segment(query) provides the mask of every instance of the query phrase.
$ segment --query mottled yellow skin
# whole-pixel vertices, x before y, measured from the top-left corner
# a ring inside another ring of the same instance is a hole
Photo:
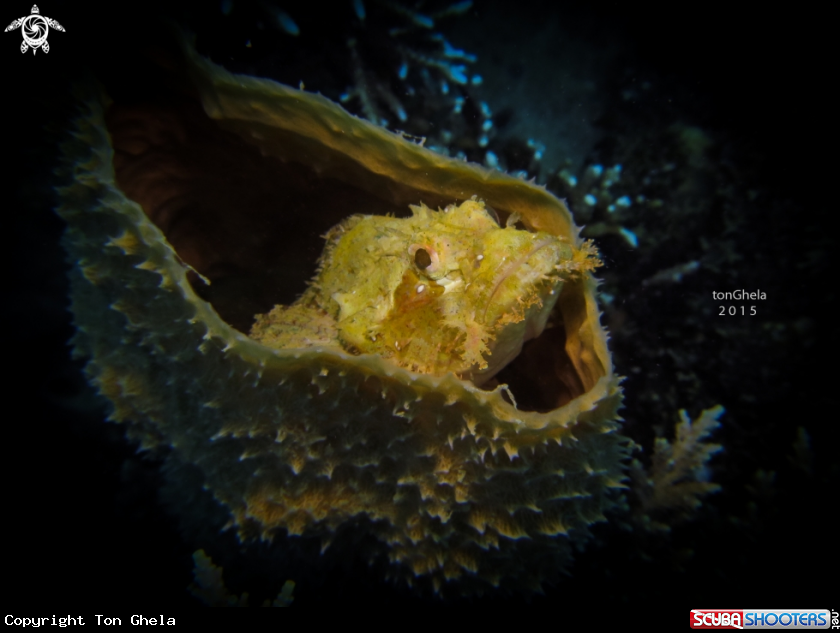
[[[352,216],[329,231],[318,275],[302,298],[291,307],[277,306],[268,315],[259,315],[250,336],[269,346],[283,349],[336,344],[351,352],[376,354],[412,371],[436,375],[451,372],[480,386],[518,355],[524,342],[541,334],[566,279],[598,264],[590,249],[576,249],[561,238],[541,231],[533,232],[500,226],[479,200],[469,200],[436,212],[423,205],[412,206],[413,217],[402,219],[380,216]]]

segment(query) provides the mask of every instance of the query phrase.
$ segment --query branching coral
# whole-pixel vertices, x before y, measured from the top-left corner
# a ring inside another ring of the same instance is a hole
[[[636,516],[648,529],[668,531],[669,526],[657,521],[657,517],[668,516],[670,525],[688,519],[701,503],[701,497],[719,490],[720,486],[708,481],[708,460],[723,448],[719,445],[708,443],[706,438],[721,424],[717,421],[724,412],[724,408],[719,405],[703,411],[693,423],[684,409],[679,411],[680,421],[677,425],[675,437],[672,443],[663,437],[656,437],[650,468],[646,471],[638,460],[633,461],[630,471],[636,493],[641,503]]]
[[[470,8],[471,2],[456,3],[426,16],[395,2],[378,2],[373,7],[381,10],[381,16],[375,12],[369,17],[359,1],[354,8],[359,26],[358,32],[347,39],[353,83],[339,99],[345,103],[357,101],[365,117],[375,123],[388,127],[389,120],[382,111],[382,106],[402,124],[406,123],[408,115],[396,93],[411,97],[415,95],[448,95],[452,86],[465,86],[469,81],[466,64],[475,62],[475,56],[453,47],[441,33],[432,31],[436,20],[465,12]],[[385,26],[396,22],[399,26]]]
[[[199,46],[232,69],[273,78],[292,85],[302,85],[342,103],[350,111],[386,128],[420,139],[432,150],[481,163],[494,161],[487,147],[496,132],[490,108],[476,94],[483,78],[469,69],[476,56],[454,46],[440,30],[441,23],[467,15],[473,2],[434,2],[416,3],[350,0],[329,7],[260,1],[255,8],[243,2],[223,7],[222,14],[203,18],[216,22],[196,30],[218,33],[218,40],[200,39]],[[333,19],[323,20],[327,10]]]
[[[459,2],[442,6],[423,15],[394,2],[378,2],[371,7],[375,10],[366,19],[359,17],[359,27],[346,38],[351,82],[338,99],[374,123],[403,131],[422,139],[435,151],[496,167],[498,157],[487,148],[496,131],[489,106],[474,95],[474,88],[482,83],[480,75],[468,73],[468,65],[476,61],[476,56],[452,46],[442,33],[432,30],[441,19],[463,14],[470,9],[472,2]]]
[[[621,180],[622,166],[619,164],[605,168],[597,163],[586,167],[580,177],[575,176],[568,168],[561,169],[556,175],[549,179],[548,187],[562,197],[566,198],[577,222],[587,225],[583,233],[587,237],[598,237],[609,234],[619,235],[628,245],[634,248],[638,246],[638,236],[626,226],[629,220],[628,210],[634,205],[654,206],[661,205],[659,201],[649,200],[640,195],[633,198],[626,194],[618,195],[613,189]]]

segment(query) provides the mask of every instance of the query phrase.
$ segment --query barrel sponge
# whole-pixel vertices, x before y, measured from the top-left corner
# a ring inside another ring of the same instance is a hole
[[[88,359],[87,376],[112,405],[110,419],[126,424],[127,434],[147,449],[169,452],[202,471],[206,487],[230,512],[241,539],[272,538],[276,533],[320,535],[325,544],[346,525],[365,526],[387,552],[392,576],[427,591],[469,595],[498,586],[530,591],[556,576],[569,561],[573,545],[587,539],[589,530],[619,498],[628,443],[617,431],[621,395],[594,297],[596,282],[589,271],[564,286],[545,331],[498,375],[498,383],[476,386],[451,374],[437,376],[411,372],[373,354],[356,354],[330,346],[276,350],[246,336],[254,315],[276,303],[291,302],[314,271],[323,233],[353,213],[406,215],[410,203],[441,207],[478,196],[504,220],[514,215],[527,230],[550,232],[579,247],[582,243],[565,205],[538,186],[436,154],[347,113],[326,99],[265,80],[229,74],[185,47],[156,73],[174,75],[192,88],[165,99],[160,89],[180,82],[156,81],[152,97],[123,104],[107,95],[108,85],[86,88],[70,138],[64,143],[60,215],[68,222],[64,243],[72,261],[71,284],[75,355]]]

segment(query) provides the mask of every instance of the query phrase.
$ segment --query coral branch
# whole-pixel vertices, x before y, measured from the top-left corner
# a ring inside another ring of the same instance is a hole
[[[650,467],[647,472],[636,459],[631,465],[630,474],[641,504],[637,514],[646,527],[658,530],[668,530],[667,526],[655,521],[654,517],[668,515],[670,524],[690,519],[693,511],[701,505],[700,497],[719,491],[720,486],[708,481],[707,463],[711,457],[722,449],[721,445],[708,443],[705,438],[720,425],[718,421],[725,409],[718,405],[702,412],[692,424],[684,409],[679,411],[681,421],[677,425],[673,443],[662,437],[656,438]]]

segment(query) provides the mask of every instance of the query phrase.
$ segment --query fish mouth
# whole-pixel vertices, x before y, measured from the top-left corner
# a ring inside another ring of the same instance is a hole
[[[524,264],[539,251],[555,243],[557,239],[553,237],[546,237],[534,243],[533,247],[525,254],[515,260],[509,262],[497,273],[493,289],[488,298],[483,317],[486,321],[486,314],[496,295],[504,282],[513,276],[517,274]]]

